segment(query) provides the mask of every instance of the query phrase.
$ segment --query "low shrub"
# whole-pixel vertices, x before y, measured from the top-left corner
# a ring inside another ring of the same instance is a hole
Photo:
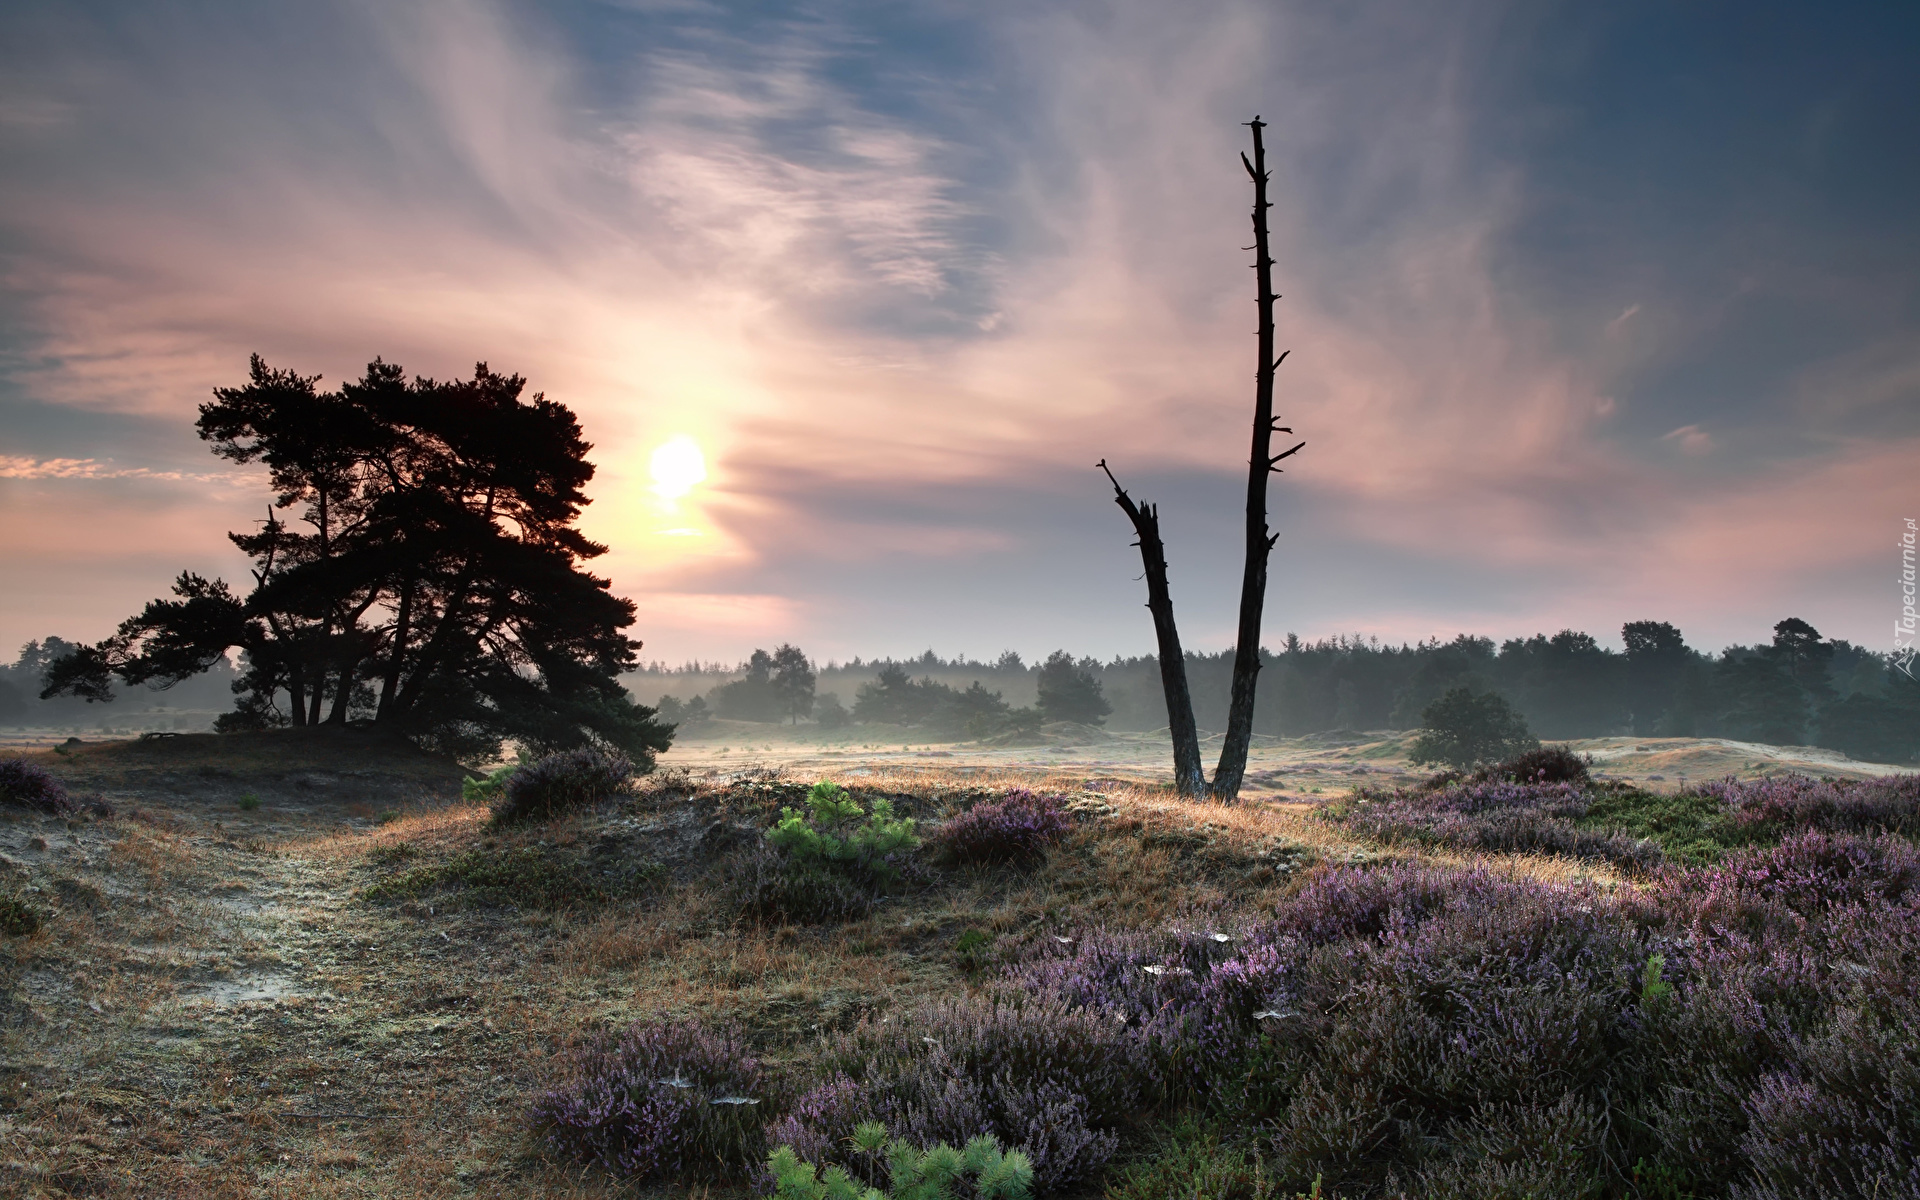
[[[566,1062],[561,1080],[535,1103],[532,1118],[536,1130],[550,1148],[567,1158],[625,1177],[679,1180],[721,1180],[744,1177],[763,1156],[762,1105],[769,1098],[770,1082],[738,1033],[687,1023],[634,1025],[617,1037],[604,1037],[583,1047]]]
[[[1155,1094],[1151,1055],[1139,1038],[1105,1014],[1073,1009],[1057,999],[1004,995],[972,997],[929,1006],[896,1021],[866,1021],[830,1042],[822,1058],[827,1079],[799,1099],[785,1117],[769,1128],[769,1141],[790,1146],[806,1161],[835,1165],[876,1184],[871,1163],[848,1150],[848,1140],[863,1123],[880,1120],[914,1146],[964,1142],[984,1131],[1029,1157],[1038,1189],[1048,1191],[1093,1177],[1119,1145],[1115,1130]]]
[[[1721,803],[1737,822],[1746,827],[1778,833],[1794,829],[1815,829],[1831,833],[1898,833],[1909,837],[1920,836],[1920,775],[1909,774],[1868,780],[1818,779],[1803,775],[1793,774],[1743,782],[1732,779],[1699,785],[1694,791]]]
[[[1523,783],[1544,784],[1563,783],[1586,784],[1590,777],[1590,763],[1564,747],[1540,747],[1519,754],[1476,773],[1482,780],[1495,779]]]
[[[419,848],[411,842],[404,841],[376,847],[369,851],[367,856],[370,861],[382,865],[397,865],[411,860],[419,856]]]
[[[820,867],[840,872],[859,882],[879,886],[893,881],[901,875],[898,860],[919,845],[914,819],[895,816],[890,799],[876,798],[869,813],[842,786],[822,780],[809,791],[805,812],[783,806],[780,819],[766,835],[767,841],[802,868]]]
[[[1043,859],[1048,848],[1064,838],[1071,828],[1071,821],[1058,795],[1013,789],[999,800],[980,802],[949,820],[937,833],[934,844],[939,854],[950,861],[968,863],[1031,862]]]
[[[772,847],[760,847],[734,861],[728,887],[733,902],[745,918],[770,924],[826,924],[860,919],[872,911],[877,894],[874,888],[819,863],[803,863]]]
[[[489,806],[500,803],[505,797],[508,783],[518,768],[518,764],[510,764],[499,767],[479,778],[468,776],[462,780],[462,798],[465,803]]]
[[[949,1200],[958,1184],[977,1200],[1026,1200],[1031,1195],[1034,1171],[1020,1151],[1005,1152],[993,1137],[979,1134],[958,1151],[945,1143],[919,1149],[904,1139],[890,1138],[885,1124],[870,1121],[857,1127],[849,1139],[851,1151],[876,1163],[884,1159],[889,1185],[888,1192],[860,1185],[843,1167],[829,1166],[823,1176],[816,1176],[816,1165],[802,1161],[790,1146],[781,1145],[767,1163],[778,1200]]]
[[[1642,924],[1653,911],[1646,901],[1614,901],[1597,892],[1512,882],[1482,873],[1404,866],[1321,870],[1269,925],[1230,932],[1196,930],[1085,934],[1066,947],[1038,943],[1010,972],[1021,992],[1057,998],[1131,1033],[1148,1051],[1164,1097],[1240,1130],[1269,1123],[1278,1133],[1262,1152],[1273,1169],[1264,1186],[1304,1190],[1318,1177],[1366,1191],[1397,1169],[1405,1182],[1451,1134],[1495,1120],[1501,1105],[1554,1107],[1568,1091],[1583,1105],[1636,1079],[1639,1011],[1652,944]],[[1491,1148],[1430,1182],[1457,1196],[1484,1182],[1492,1195],[1502,1152]],[[1182,1171],[1244,1180],[1248,1154],[1246,1147],[1188,1155]],[[1588,1184],[1605,1172],[1605,1159],[1580,1160]]]
[[[19,758],[0,759],[0,805],[54,815],[70,815],[77,808],[63,785],[45,769]]]
[[[869,913],[879,893],[902,878],[909,855],[919,844],[913,819],[896,816],[889,799],[875,799],[870,813],[837,784],[822,781],[808,791],[805,811],[783,805],[779,821],[766,833],[766,846],[735,860],[729,887],[743,915],[763,922],[813,924],[856,919]]]
[[[38,931],[44,921],[40,911],[16,896],[0,896],[0,934],[7,936],[28,936]]]
[[[240,811],[251,812],[259,810],[262,804],[260,797],[256,794],[250,792],[242,795],[237,802],[236,806]]]
[[[581,747],[544,756],[531,764],[516,767],[506,779],[504,788],[492,811],[493,822],[501,825],[528,820],[545,820],[600,801],[621,791],[635,772],[632,762],[622,753],[591,747]],[[482,789],[489,784],[476,781]]]
[[[1267,1166],[1260,1140],[1246,1131],[1186,1115],[1173,1122],[1161,1134],[1151,1153],[1131,1164],[1105,1185],[1104,1200],[1166,1200],[1204,1197],[1208,1200],[1290,1200],[1279,1191]],[[1320,1182],[1316,1179],[1307,1193],[1292,1193],[1292,1200],[1321,1200]]]
[[[1403,842],[1493,853],[1529,852],[1564,855],[1605,861],[1641,872],[1660,864],[1664,856],[1659,844],[1619,830],[1589,827],[1585,820],[1593,803],[1590,795],[1571,783],[1522,783],[1497,779],[1475,782],[1454,782],[1437,789],[1358,793],[1354,799],[1322,811],[1351,831],[1387,844]]]

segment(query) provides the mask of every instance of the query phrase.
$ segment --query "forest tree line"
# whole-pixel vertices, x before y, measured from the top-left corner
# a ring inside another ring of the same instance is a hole
[[[1424,706],[1458,685],[1498,693],[1522,714],[1535,735],[1550,739],[1620,735],[1721,737],[1783,745],[1819,745],[1868,761],[1905,762],[1920,757],[1920,686],[1892,666],[1887,656],[1820,634],[1810,623],[1792,617],[1776,625],[1771,640],[1710,653],[1688,646],[1676,626],[1644,620],[1622,626],[1623,650],[1610,650],[1588,634],[1571,630],[1503,641],[1465,635],[1396,646],[1357,636],[1308,641],[1290,634],[1278,649],[1263,650],[1255,732],[1286,737],[1335,730],[1414,729]],[[1031,666],[1012,650],[991,661],[942,658],[931,650],[915,658],[815,664],[795,647],[783,647],[788,662],[806,663],[806,690],[819,712],[774,711],[756,698],[776,672],[768,651],[731,670],[715,663],[653,664],[622,679],[643,703],[671,697],[661,716],[679,721],[714,716],[751,720],[820,719],[820,723],[865,722],[924,728],[929,735],[954,736],[991,725],[981,714],[1030,712],[1047,719],[1066,716],[1058,700],[1049,714],[1040,694],[1045,676],[1081,678],[1109,713],[1069,717],[1120,731],[1148,731],[1167,723],[1155,656],[1073,659],[1063,651]],[[1186,653],[1198,725],[1217,732],[1226,718],[1233,652]]]
[[[1504,641],[1464,636],[1395,646],[1356,636],[1308,641],[1289,635],[1279,649],[1264,651],[1255,729],[1266,735],[1413,728],[1426,705],[1456,685],[1498,693],[1522,713],[1534,734],[1549,739],[1607,735],[1724,737],[1778,744],[1817,744],[1867,761],[1906,762],[1920,758],[1920,686],[1890,665],[1888,657],[1840,640],[1824,639],[1805,621],[1782,621],[1771,641],[1708,653],[1687,646],[1679,631],[1667,623],[1637,622],[1624,626],[1621,652],[1574,631]],[[1011,650],[991,661],[935,655],[817,664],[794,646],[759,652],[745,664],[652,664],[621,679],[637,701],[650,704],[672,697],[661,716],[696,734],[700,715],[823,725],[884,724],[951,739],[1030,730],[1046,719],[1072,719],[1121,731],[1148,731],[1166,724],[1155,657],[1075,658],[1062,651],[1032,665]],[[0,725],[59,727],[128,723],[140,709],[215,710],[230,706],[236,671],[225,662],[168,690],[139,688],[110,710],[71,698],[37,699],[45,667],[72,645],[52,636],[26,644],[13,664],[0,667]],[[1216,731],[1226,716],[1232,652],[1187,654],[1199,726]]]

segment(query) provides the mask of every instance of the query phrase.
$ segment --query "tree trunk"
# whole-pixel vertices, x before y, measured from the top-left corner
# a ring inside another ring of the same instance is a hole
[[[1251,736],[1260,659],[1260,635],[1269,556],[1275,541],[1266,524],[1268,476],[1278,470],[1277,464],[1300,449],[1300,444],[1277,456],[1272,454],[1272,433],[1292,431],[1275,425],[1273,414],[1274,372],[1283,356],[1275,358],[1274,343],[1272,264],[1269,249],[1267,183],[1262,134],[1264,123],[1257,117],[1252,121],[1253,159],[1241,158],[1256,190],[1252,212],[1259,317],[1256,401],[1245,513],[1245,558],[1228,719],[1220,757],[1212,782],[1213,798],[1226,804],[1236,800],[1243,778]]]
[[[388,662],[383,673],[382,686],[375,717],[376,722],[386,719],[395,700],[407,643],[411,635],[411,623],[416,581],[409,577],[404,581],[400,593]]]
[[[1207,789],[1185,666],[1170,596],[1167,564],[1154,505],[1134,503],[1102,460],[1099,465],[1113,483],[1116,502],[1127,514],[1138,535],[1148,589],[1148,607],[1154,620],[1163,688],[1167,704],[1169,729],[1173,743],[1176,787],[1180,795],[1192,798],[1206,796]]]
[[[1172,610],[1163,542],[1159,533],[1156,506],[1134,503],[1102,460],[1099,465],[1114,485],[1117,504],[1126,512],[1138,534],[1158,643],[1160,667],[1174,746],[1176,783],[1180,795],[1197,798],[1209,795],[1226,804],[1237,800],[1250,744],[1260,656],[1260,630],[1269,555],[1275,540],[1266,525],[1267,476],[1305,444],[1272,455],[1272,433],[1293,431],[1275,424],[1273,416],[1273,375],[1283,356],[1274,355],[1273,292],[1267,221],[1267,174],[1264,161],[1263,124],[1257,116],[1250,124],[1253,134],[1253,158],[1241,157],[1256,190],[1253,209],[1259,318],[1256,405],[1246,507],[1245,559],[1228,723],[1218,765],[1210,788],[1203,769],[1183,655]]]
[[[303,727],[307,724],[303,673],[298,665],[290,665],[287,685],[290,699],[291,724],[296,727]]]

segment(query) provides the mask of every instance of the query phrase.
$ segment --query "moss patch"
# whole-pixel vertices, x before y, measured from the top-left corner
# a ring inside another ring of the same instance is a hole
[[[1627,834],[1656,841],[1667,858],[1694,865],[1715,862],[1731,849],[1778,841],[1761,831],[1738,824],[1717,798],[1693,793],[1662,794],[1632,789],[1597,791],[1584,815],[1576,821],[1577,828]]]

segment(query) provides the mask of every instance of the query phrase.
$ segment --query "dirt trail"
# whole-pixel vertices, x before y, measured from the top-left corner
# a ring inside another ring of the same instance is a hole
[[[517,1130],[548,1035],[537,1004],[548,923],[525,924],[500,914],[372,905],[355,899],[371,880],[361,844],[383,828],[366,800],[412,804],[406,827],[472,823],[478,814],[444,807],[449,778],[373,767],[346,781],[286,763],[173,786],[181,764],[162,770],[82,759],[66,774],[82,787],[91,782],[120,812],[113,820],[72,822],[28,815],[0,822],[0,868],[10,889],[47,917],[40,933],[8,940],[0,1074],[0,1193],[32,1195],[461,1195],[539,1168]],[[362,1168],[380,1163],[378,1186]]]

